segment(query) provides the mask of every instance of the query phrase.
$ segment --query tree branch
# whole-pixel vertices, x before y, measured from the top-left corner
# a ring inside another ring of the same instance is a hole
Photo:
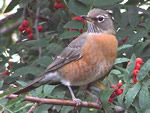
[[[31,107],[27,113],[33,113],[34,111],[39,105],[38,103],[35,103],[35,105]]]
[[[15,30],[13,29],[17,29],[17,27],[22,23],[19,21],[17,22],[15,22],[15,23],[5,27],[0,30],[0,34],[5,35],[6,35],[12,32],[13,31]]]
[[[76,106],[76,102],[75,101],[67,100],[52,99],[40,98],[38,97],[26,96],[24,100],[24,101],[28,101],[33,103],[42,104],[48,104],[59,105],[72,106]],[[85,107],[92,108],[101,109],[101,108],[99,104],[95,102],[89,102],[83,101],[82,100],[81,105],[78,106],[81,107]],[[18,97],[18,95],[12,94],[7,97],[7,98],[12,99],[16,99],[14,98]]]
[[[40,14],[40,7],[37,7],[36,12],[36,17],[34,26],[35,28],[36,35],[36,39],[39,40],[40,38],[38,28],[38,24],[39,18],[38,18]],[[41,57],[42,52],[42,48],[40,46],[39,48],[39,57]]]

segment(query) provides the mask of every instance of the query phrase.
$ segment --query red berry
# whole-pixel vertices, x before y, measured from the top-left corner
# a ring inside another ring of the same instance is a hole
[[[59,5],[59,9],[60,8],[64,9],[65,7],[65,5],[61,4],[63,5]]]
[[[139,64],[143,64],[143,59],[141,58],[136,58],[136,63]]]
[[[81,34],[85,32],[85,30],[81,29],[80,32]]]
[[[10,65],[9,66],[8,64],[7,69],[10,70]]]
[[[115,96],[115,92],[114,91],[111,95],[111,97],[114,97]]]
[[[73,17],[73,20],[76,20],[83,21],[83,18],[79,17],[80,16],[77,16]]]
[[[116,85],[120,88],[123,84],[122,82],[121,82]]]
[[[59,8],[59,4],[57,3],[55,3],[54,6],[57,10]]]
[[[129,39],[127,38],[123,38],[125,39],[121,40],[121,44],[122,42],[123,44]]]
[[[25,32],[28,34],[30,34],[32,30],[30,27],[26,27],[28,28],[25,28]]]
[[[118,86],[115,90],[116,93],[119,89],[119,88]]]
[[[20,32],[24,31],[24,27],[22,25],[18,27],[18,29]]]
[[[117,95],[121,95],[123,93],[123,89],[117,89],[119,90],[115,91]]]
[[[7,71],[3,73],[3,76],[8,76],[9,74],[8,69]]]
[[[73,20],[78,20],[83,22],[84,25],[86,21],[82,18],[78,16],[74,17],[73,16]]]
[[[113,102],[113,98],[110,97],[109,100],[110,103]]]
[[[139,71],[139,70],[136,69],[132,71],[134,72],[132,73],[134,77],[136,77]]]
[[[29,26],[29,22],[26,20],[25,19],[22,23],[22,26],[26,28],[27,27]]]
[[[28,39],[31,40],[33,39],[34,35],[31,33],[27,35]]]
[[[39,32],[43,32],[43,26],[38,26],[38,30]]]
[[[74,40],[78,37],[73,37],[73,41]]]
[[[133,79],[133,83],[136,83],[137,82],[137,78],[135,76]]]
[[[111,85],[111,88],[115,88],[117,86],[115,85]]]
[[[141,66],[138,62],[137,64],[136,62],[135,69],[140,70]]]

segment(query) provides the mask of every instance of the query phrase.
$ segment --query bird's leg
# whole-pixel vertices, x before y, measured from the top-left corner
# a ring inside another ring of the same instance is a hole
[[[72,97],[72,100],[75,101],[77,106],[79,106],[81,104],[81,100],[75,97],[75,96],[71,87],[72,86],[68,86],[70,92]]]

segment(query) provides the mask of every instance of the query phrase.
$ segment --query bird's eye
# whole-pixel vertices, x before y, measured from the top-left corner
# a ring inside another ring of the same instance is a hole
[[[104,19],[104,17],[99,17],[98,19],[99,21],[103,21]]]
[[[105,18],[103,17],[105,16],[98,16],[97,18],[98,22],[103,22]]]

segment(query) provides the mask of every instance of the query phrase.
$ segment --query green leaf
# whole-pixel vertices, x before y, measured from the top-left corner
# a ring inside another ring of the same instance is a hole
[[[132,47],[134,46],[130,44],[127,44],[120,46],[118,49],[119,52],[120,50]]]
[[[68,2],[69,8],[71,11],[72,12],[77,15],[83,15],[87,14],[90,8],[90,5],[86,5],[81,3],[80,1],[76,0],[69,0],[69,4]]]
[[[19,95],[19,97],[16,97],[16,98],[9,101],[6,105],[6,106],[10,106],[9,107],[19,102],[24,99],[25,95]]]
[[[127,62],[131,59],[125,58],[117,58],[115,62],[115,64],[124,63],[122,62]]]
[[[64,106],[61,108],[61,112],[59,113],[69,113],[69,111],[70,111],[74,108],[70,106]]]
[[[102,102],[104,109],[107,109],[108,103],[108,101],[112,93],[115,89],[115,88],[112,89],[108,88],[110,89],[101,90],[100,93],[100,98]]]
[[[143,82],[144,85],[149,86],[150,86],[150,79],[148,79],[146,78]]]
[[[125,104],[127,109],[128,109],[134,100],[141,88],[141,84],[140,83],[136,83],[138,84],[133,85],[131,89],[130,87],[125,97]]]
[[[68,22],[64,25],[64,28],[79,29],[79,30],[83,29],[83,23],[80,21],[76,20],[72,20]]]
[[[139,104],[141,109],[143,109],[148,108],[148,107],[150,103],[150,94],[148,88],[144,85],[143,85],[139,93]]]
[[[150,28],[150,19],[148,19],[150,18],[146,19],[144,25],[149,32]]]
[[[118,101],[119,104],[122,105],[124,104],[123,100],[124,102],[124,98],[126,94],[129,89],[129,85],[127,84],[125,84],[120,88],[123,89],[123,93],[119,96],[117,97]]]
[[[3,60],[2,56],[1,58],[0,56],[0,62],[4,61]],[[0,54],[1,54],[1,53],[0,52]]]
[[[28,84],[26,82],[20,81],[15,81],[22,86],[26,86]]]
[[[122,1],[123,0],[96,0],[94,6],[99,7],[101,6],[112,5]]]
[[[111,70],[110,74],[114,74],[117,75],[122,73],[118,70],[115,69]]]
[[[9,90],[5,91],[3,92],[5,93],[0,94],[0,98],[9,94],[11,94],[19,89],[15,88],[10,88]]]
[[[140,71],[137,76],[137,80],[140,81],[144,79],[150,70],[150,59],[145,63],[144,64],[141,68]]]
[[[60,45],[56,43],[52,43],[50,44],[45,48],[47,49],[49,54],[52,56],[54,56],[61,52],[63,49],[64,48]]]
[[[44,47],[48,45],[49,44],[47,40],[41,39],[39,40],[33,40],[27,41],[23,43],[24,45],[29,46],[40,47]]]
[[[148,109],[143,113],[150,113],[150,109]]]
[[[33,62],[33,64],[40,65],[44,67],[47,67],[52,61],[52,59],[48,56],[43,56],[39,58]]]
[[[3,85],[4,81],[2,79],[0,82],[0,89]]]
[[[9,4],[8,6],[4,12],[5,13],[9,12],[10,11],[17,5],[18,5],[20,0],[12,0]]]
[[[18,69],[14,72],[12,76],[17,76],[29,74],[32,74],[37,76],[44,71],[42,68],[35,67],[31,66],[25,66],[23,67],[22,67]]]
[[[64,98],[67,88],[64,86],[60,85],[56,87],[55,87],[52,92],[52,95],[56,96],[61,99],[65,99]]]
[[[34,111],[34,113],[45,113],[43,112],[47,113],[48,113],[48,110],[51,106],[52,105],[41,104],[43,105],[38,106]],[[47,111],[47,112],[46,112],[46,111]]]
[[[63,33],[59,36],[61,40],[62,39],[73,39],[71,38],[76,37],[80,35],[80,32],[78,31],[67,31]]]
[[[97,113],[97,110],[93,108],[89,109],[91,108],[82,108],[80,112],[81,113]]]
[[[132,27],[135,27],[139,22],[139,18],[138,11],[136,7],[137,6],[128,6],[128,14],[129,22]]]
[[[125,82],[127,82],[131,76],[135,66],[135,62],[136,56],[133,54],[130,61],[131,63],[132,64],[128,65],[124,73],[124,78],[123,78]]]
[[[44,94],[51,94],[51,93],[56,86],[49,85],[45,85],[44,88]]]
[[[91,5],[93,0],[77,0],[80,2],[86,5]]]

